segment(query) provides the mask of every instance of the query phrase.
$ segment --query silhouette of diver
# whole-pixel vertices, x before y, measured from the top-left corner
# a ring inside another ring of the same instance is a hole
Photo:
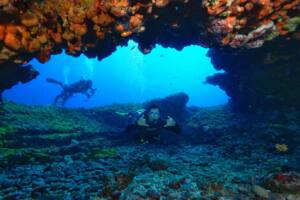
[[[90,98],[95,94],[96,90],[97,89],[92,88],[92,84],[93,84],[91,80],[80,80],[74,83],[70,84],[64,84],[61,82],[51,78],[47,78],[46,80],[47,82],[56,84],[62,87],[62,92],[56,96],[53,104],[56,105],[58,105],[59,101],[61,106],[65,105],[66,101],[72,97],[75,93],[81,93],[87,96],[87,98]]]

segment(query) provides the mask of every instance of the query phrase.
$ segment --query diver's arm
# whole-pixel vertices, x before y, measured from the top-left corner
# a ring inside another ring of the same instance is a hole
[[[164,127],[166,129],[175,133],[179,134],[181,131],[181,129],[177,122],[172,118],[169,116],[168,115],[168,119],[167,119],[165,124]]]
[[[89,94],[89,92],[84,92],[84,93],[87,97],[88,98],[89,98],[93,95]]]
[[[89,98],[90,98],[95,94],[96,90],[97,89],[91,88],[86,92],[85,91],[85,95]]]
[[[149,127],[148,123],[147,125],[147,120],[145,118],[144,114],[144,113],[140,115],[142,116],[138,116],[140,117],[136,120],[135,124],[140,127]]]
[[[61,82],[51,78],[46,78],[46,82],[53,83],[58,85],[62,87],[63,88],[66,86]]]
[[[141,119],[145,118],[144,117],[144,113],[140,114],[136,117],[136,119],[135,120],[128,124],[124,131],[125,132],[129,133],[130,132],[135,131],[139,132],[147,126],[145,126],[141,125]]]

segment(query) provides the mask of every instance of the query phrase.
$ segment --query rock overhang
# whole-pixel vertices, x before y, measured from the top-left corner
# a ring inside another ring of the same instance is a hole
[[[232,75],[232,69],[243,67],[236,64],[228,67],[227,60],[232,58],[238,60],[244,56],[244,52],[258,52],[264,47],[264,43],[275,45],[273,52],[279,51],[282,45],[288,45],[289,41],[294,41],[299,45],[300,33],[298,25],[300,22],[300,12],[299,0],[273,0],[206,0],[202,1],[196,0],[131,0],[112,0],[108,1],[100,0],[76,0],[72,1],[36,0],[16,1],[4,0],[0,2],[0,72],[4,65],[24,65],[31,59],[36,58],[43,63],[48,61],[53,54],[57,54],[65,50],[68,55],[77,56],[83,53],[89,58],[96,57],[100,60],[115,51],[117,46],[127,45],[128,40],[131,39],[138,43],[140,51],[147,55],[156,44],[179,50],[186,46],[194,44],[213,49],[220,53],[210,54],[216,68],[223,69]],[[226,53],[230,56],[219,56]],[[246,62],[253,62],[249,58]],[[233,76],[239,76],[238,72]]]

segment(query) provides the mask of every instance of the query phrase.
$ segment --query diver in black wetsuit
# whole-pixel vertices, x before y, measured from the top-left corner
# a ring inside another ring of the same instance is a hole
[[[182,132],[178,124],[172,117],[168,116],[167,120],[162,120],[161,115],[161,111],[158,106],[152,105],[147,108],[145,112],[140,115],[134,124],[128,125],[125,132],[131,136],[139,143],[145,144],[146,143],[167,143],[173,139],[171,138],[176,138],[176,135]],[[173,132],[175,135],[172,135]]]
[[[60,105],[64,105],[68,99],[72,97],[75,93],[81,93],[87,96],[87,98],[88,98],[92,97],[95,93],[96,89],[93,89],[92,86],[92,81],[90,80],[81,80],[77,82],[67,85],[63,84],[63,83],[56,80],[55,79],[47,78],[46,80],[47,82],[57,84],[61,86],[63,90],[62,91],[59,95],[57,95],[55,99],[53,104],[57,106],[60,101]]]

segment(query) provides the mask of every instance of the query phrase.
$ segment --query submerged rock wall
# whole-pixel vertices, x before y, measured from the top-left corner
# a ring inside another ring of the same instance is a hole
[[[51,55],[61,53],[63,49],[72,56],[78,56],[82,53],[89,57],[96,57],[100,60],[110,55],[120,45],[126,45],[130,38],[139,43],[139,48],[144,54],[149,53],[156,44],[160,44],[166,47],[172,47],[179,50],[186,46],[193,44],[211,48],[221,52],[223,48],[232,48],[226,52],[231,59],[241,54],[235,54],[242,49],[261,48],[266,41],[271,41],[279,37],[299,41],[300,33],[297,28],[300,23],[299,0],[276,0],[272,1],[266,0],[206,0],[202,1],[194,0],[144,0],[140,1],[134,0],[130,1],[126,0],[72,0],[68,1],[58,0],[24,0],[0,0],[0,73],[2,74],[7,63],[15,63],[21,66],[25,64],[32,58],[36,58],[43,63],[48,61]],[[8,79],[14,78],[13,72],[6,80],[0,80],[0,91],[9,88],[5,86]],[[221,86],[224,88],[235,87],[236,79],[232,78],[230,86]],[[219,55],[218,62],[224,62]],[[229,76],[240,76],[236,73]],[[226,66],[227,58],[223,58]],[[233,92],[229,89],[228,94]]]
[[[0,71],[1,71],[0,76],[0,98],[2,93],[4,89],[10,88],[15,85],[19,82],[24,83],[26,83],[30,81],[40,74],[30,65],[24,66],[22,67],[17,64],[11,63],[5,63],[5,65],[1,66]]]
[[[231,49],[228,50],[212,49],[209,52],[212,62],[216,68],[225,70],[225,73],[219,73],[207,78],[207,82],[219,86],[226,91],[227,95],[230,96],[234,107],[238,109],[249,110],[260,108],[272,108],[280,106],[290,106],[300,108],[300,87],[300,63],[299,59],[300,55],[299,49],[300,45],[300,41],[292,40],[279,39],[261,48],[236,52]]]

